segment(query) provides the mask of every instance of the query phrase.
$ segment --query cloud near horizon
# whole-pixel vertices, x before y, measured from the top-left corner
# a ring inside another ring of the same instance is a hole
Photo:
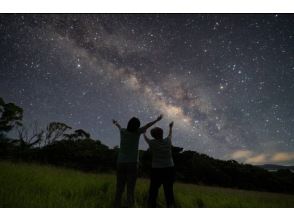
[[[258,153],[248,150],[237,150],[232,153],[231,153],[229,157],[238,161],[255,165],[269,163],[293,162],[294,160],[294,152],[277,152],[272,154],[268,153]]]
[[[276,153],[272,156],[271,161],[274,162],[284,162],[292,160],[294,160],[294,152],[279,152],[277,153]]]

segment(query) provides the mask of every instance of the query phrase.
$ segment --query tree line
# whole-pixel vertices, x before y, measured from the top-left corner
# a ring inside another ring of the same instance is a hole
[[[47,125],[45,129],[40,129],[35,122],[28,128],[22,124],[23,109],[12,103],[6,103],[0,97],[0,159],[5,160],[30,162],[43,164],[47,164],[71,168],[89,172],[115,172],[118,147],[111,148],[103,144],[101,141],[92,139],[89,133],[81,129],[74,130],[69,126],[61,122],[52,122]],[[243,189],[252,190],[277,192],[288,193],[294,193],[294,174],[289,170],[279,170],[276,172],[270,172],[259,167],[248,164],[241,164],[234,160],[230,160],[226,161],[213,158],[195,151],[185,151],[184,148],[173,146],[173,156],[175,164],[177,181],[199,184]],[[139,153],[140,160],[139,167],[139,177],[149,177],[151,166],[151,152],[141,150]],[[12,132],[15,134],[13,139],[7,135]]]

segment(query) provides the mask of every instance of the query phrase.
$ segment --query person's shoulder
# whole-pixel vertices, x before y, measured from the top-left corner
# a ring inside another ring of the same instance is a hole
[[[138,131],[132,132],[131,132],[126,129],[128,128],[122,128],[120,129],[121,133],[130,135],[135,136],[133,135],[138,136],[142,134]]]
[[[171,144],[171,137],[170,136],[166,136],[168,137],[164,138],[164,142],[170,144]]]
[[[143,133],[147,130],[146,129],[145,127],[141,127],[138,129],[138,133],[142,134]]]
[[[153,144],[157,143],[156,139],[149,139],[149,144],[153,145]]]

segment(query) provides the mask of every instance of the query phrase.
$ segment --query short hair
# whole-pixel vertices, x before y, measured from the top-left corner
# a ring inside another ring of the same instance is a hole
[[[150,133],[153,138],[158,139],[162,139],[163,137],[163,130],[161,128],[157,127],[156,127],[152,129],[151,129]]]
[[[139,119],[135,117],[132,117],[129,121],[127,126],[127,130],[131,132],[135,132],[136,131],[140,128],[140,124],[141,124]]]

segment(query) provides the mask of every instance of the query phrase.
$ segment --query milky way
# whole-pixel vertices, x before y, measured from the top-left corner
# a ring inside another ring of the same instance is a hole
[[[233,159],[243,162],[256,164],[267,163],[293,164],[294,158],[294,16],[287,14],[239,14],[229,15],[204,14],[160,15],[85,14],[65,15],[59,14],[37,15],[0,15],[0,95],[6,101],[15,103],[24,109],[24,121],[27,126],[36,120],[41,128],[53,120],[66,123],[76,129],[81,128],[89,132],[95,138],[112,147],[119,144],[119,134],[111,123],[112,117],[125,126],[130,117],[138,116],[143,125],[163,112],[165,118],[158,125],[166,129],[170,121],[174,120],[175,128],[173,143],[188,150],[195,150],[220,159]],[[141,149],[146,149],[146,144],[141,140]]]

